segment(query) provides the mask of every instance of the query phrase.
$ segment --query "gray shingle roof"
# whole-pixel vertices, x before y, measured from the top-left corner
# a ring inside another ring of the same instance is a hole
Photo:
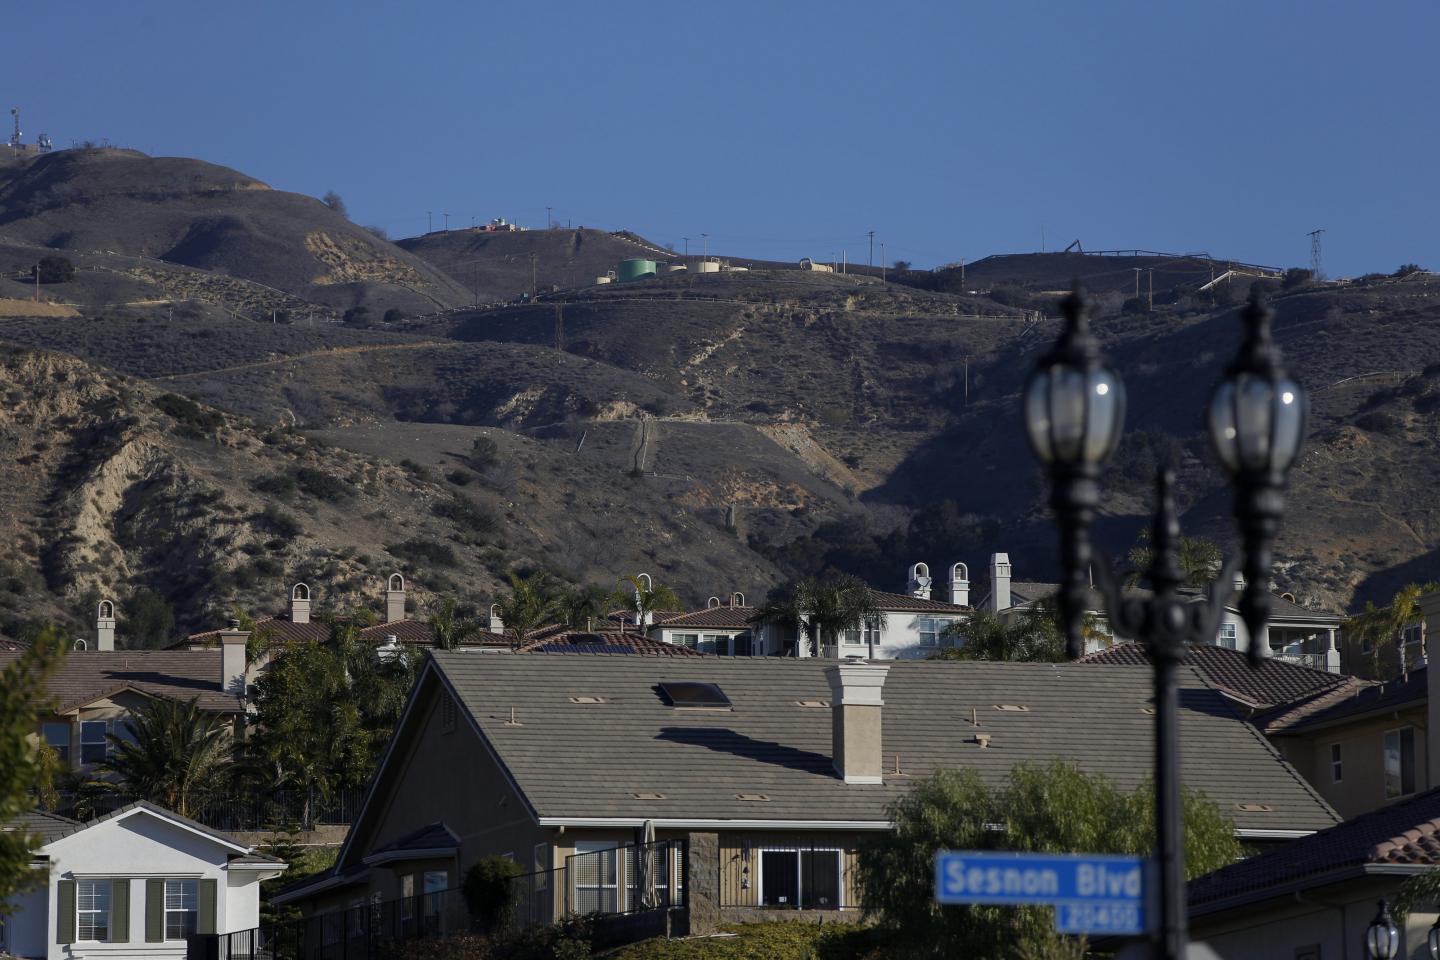
[[[1206,643],[1187,646],[1185,661],[1214,685],[1257,707],[1273,707],[1286,704],[1355,683],[1354,679],[1345,675],[1333,674],[1306,666],[1271,658],[1266,658],[1258,669],[1251,668],[1245,652]],[[1121,642],[1082,657],[1084,662],[1097,663],[1148,665],[1150,660],[1142,645],[1131,642]]]
[[[196,699],[201,709],[223,713],[240,713],[244,708],[239,698],[221,690],[221,650],[118,650],[114,651],[75,651],[68,654],[47,682],[46,690],[63,712],[130,687],[150,696],[182,700]],[[16,651],[0,651],[0,669],[21,655]]]
[[[31,810],[7,821],[0,827],[0,831],[21,833],[38,838],[44,843],[69,833],[83,825],[78,821],[55,814],[39,810]]]
[[[1016,763],[1066,759],[1133,789],[1150,773],[1153,715],[1146,712],[1152,676],[1144,667],[963,662],[893,662],[884,685],[883,764],[892,771],[898,757],[904,776],[887,776],[883,785],[844,784],[832,772],[830,708],[798,703],[830,699],[824,669],[834,662],[814,659],[736,658],[552,657],[540,671],[525,657],[486,657],[436,651],[434,663],[462,701],[540,817],[848,821],[885,821],[885,806],[936,766],[973,768],[997,784]],[[1335,814],[1255,730],[1236,716],[1221,694],[1186,668],[1182,698],[1183,765],[1187,784],[1202,790],[1244,829],[1315,830],[1337,822]],[[734,711],[677,710],[665,705],[654,688],[661,681],[716,682],[733,701]],[[970,741],[970,708],[992,739],[985,750]],[[996,704],[1028,705],[1029,711],[1000,711]],[[571,698],[603,697],[604,703],[571,703]],[[762,794],[766,801],[739,800],[736,794]],[[659,793],[663,800],[639,800],[635,795]],[[1268,806],[1269,810],[1241,810],[1240,804]],[[520,725],[506,725],[512,706]]]

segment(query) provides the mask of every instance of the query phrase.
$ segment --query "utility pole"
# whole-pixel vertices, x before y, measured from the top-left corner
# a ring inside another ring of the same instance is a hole
[[[537,266],[538,254],[532,251],[529,255],[532,267],[532,299],[538,298],[538,275]]]
[[[965,405],[968,406],[968,366],[971,355],[967,354],[963,356],[964,366],[964,395]]]
[[[554,207],[549,206],[545,207],[547,212],[546,217],[546,230],[551,229],[553,222],[552,211]]]
[[[960,260],[960,275],[962,283],[962,287],[965,282],[965,259],[962,257]]]
[[[34,267],[35,273],[35,291],[34,298],[35,302],[40,302],[40,266],[38,262]]]
[[[867,262],[867,266],[873,268],[874,238],[875,232],[873,230],[868,231],[869,243],[869,254]]]
[[[432,212],[427,210],[427,234],[433,232],[433,216]]]
[[[1311,239],[1311,252],[1310,267],[1314,280],[1323,280],[1323,268],[1321,252],[1321,235],[1326,231],[1322,229],[1317,229],[1308,233]]]
[[[688,260],[688,237],[683,237],[682,239],[684,243],[684,255]]]
[[[1153,268],[1147,268],[1148,280],[1148,299],[1147,312],[1153,312]]]
[[[564,338],[563,331],[563,320],[562,305],[557,302],[556,309],[555,348],[557,355],[563,351]]]
[[[881,246],[882,259],[881,257],[881,274],[882,284],[886,279],[886,266],[885,243],[882,241]]]
[[[448,220],[449,216],[448,212],[442,214],[444,221],[444,231],[448,233]]]
[[[1138,299],[1140,294],[1140,275],[1143,269],[1144,268],[1134,267],[1133,269],[1135,273],[1135,298]]]
[[[703,243],[703,248],[702,259],[708,260],[708,233],[702,233],[701,235]]]

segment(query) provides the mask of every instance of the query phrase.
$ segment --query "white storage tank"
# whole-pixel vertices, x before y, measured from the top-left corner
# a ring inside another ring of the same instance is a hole
[[[695,263],[694,267],[694,271],[698,273],[716,273],[720,272],[720,264],[718,260],[707,258],[703,258]]]

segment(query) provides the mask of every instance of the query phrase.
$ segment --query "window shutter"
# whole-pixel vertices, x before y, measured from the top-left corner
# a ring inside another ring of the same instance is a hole
[[[58,920],[57,941],[62,944],[73,944],[76,939],[76,882],[72,880],[61,880],[58,884],[58,897],[57,912]]]
[[[161,879],[146,879],[145,924],[145,940],[149,943],[160,943],[164,941],[165,931],[165,881]]]
[[[197,924],[196,932],[200,934],[216,934],[217,896],[217,881],[213,879],[201,879],[199,885],[199,898]]]
[[[109,942],[124,943],[129,942],[129,896],[131,881],[127,879],[119,879],[111,881],[111,913]]]

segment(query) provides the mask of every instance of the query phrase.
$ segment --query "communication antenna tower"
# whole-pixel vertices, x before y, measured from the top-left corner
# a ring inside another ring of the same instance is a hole
[[[51,138],[46,134],[41,133],[37,137],[37,147],[40,153],[47,153],[52,149],[53,145]]]
[[[19,148],[21,145],[21,137],[20,116],[18,107],[12,107],[11,112],[13,120],[13,133],[9,143],[12,148]]]
[[[1322,259],[1321,236],[1325,231],[1321,229],[1315,229],[1308,234],[1311,239],[1310,268],[1314,279],[1318,280],[1323,279]]]

